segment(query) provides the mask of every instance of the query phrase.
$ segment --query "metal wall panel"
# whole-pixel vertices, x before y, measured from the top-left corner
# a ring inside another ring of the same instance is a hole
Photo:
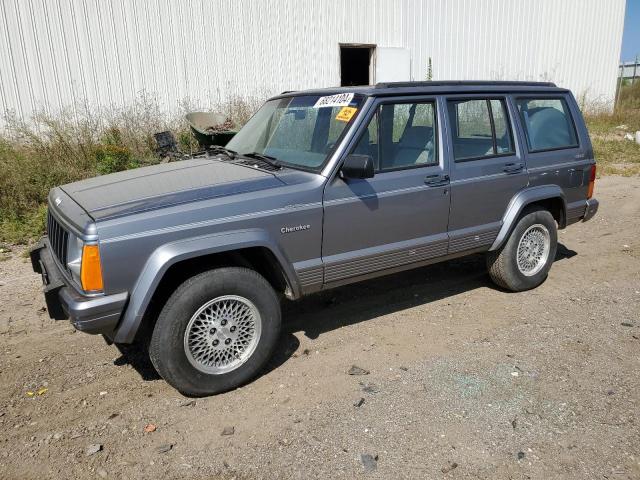
[[[412,12],[406,35],[406,46],[412,50],[413,77],[417,79],[426,75],[428,57],[432,58],[434,79],[466,79],[549,80],[571,89],[578,98],[585,95],[588,101],[611,105],[615,94],[615,80],[620,52],[625,8],[625,0],[560,0],[486,0],[434,1],[409,0],[408,10]]]
[[[80,105],[123,107],[143,94],[156,97],[162,109],[172,113],[185,103],[194,107],[208,107],[235,97],[261,98],[285,90],[329,86],[339,84],[339,43],[358,43],[407,48],[411,54],[411,79],[420,80],[426,77],[428,57],[432,59],[434,79],[548,79],[572,89],[576,95],[610,104],[614,95],[625,8],[625,0],[536,0],[241,0],[0,0],[0,112],[11,111],[26,119],[37,108],[55,111]]]

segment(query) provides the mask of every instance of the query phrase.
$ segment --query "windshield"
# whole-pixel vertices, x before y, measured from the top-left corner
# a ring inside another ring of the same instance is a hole
[[[321,168],[361,106],[364,96],[351,93],[342,93],[328,96],[309,95],[283,98],[267,101],[249,121],[233,138],[225,147],[242,155],[255,153],[271,157],[283,165],[305,169],[317,170]]]

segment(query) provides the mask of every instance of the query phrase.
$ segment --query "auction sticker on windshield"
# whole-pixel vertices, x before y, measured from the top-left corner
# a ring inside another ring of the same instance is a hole
[[[350,121],[353,116],[356,112],[358,108],[352,107],[348,107],[346,106],[341,108],[341,109],[336,116],[336,120],[346,122]]]
[[[353,99],[355,93],[342,93],[340,94],[335,94],[333,95],[320,97],[315,103],[313,108],[333,107],[338,106],[348,106]]]

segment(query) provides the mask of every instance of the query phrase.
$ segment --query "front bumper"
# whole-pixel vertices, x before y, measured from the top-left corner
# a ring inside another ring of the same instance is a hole
[[[115,329],[127,303],[128,296],[126,292],[112,295],[88,296],[82,295],[70,284],[61,271],[53,256],[47,237],[44,237],[30,252],[33,270],[42,275],[44,296],[49,316],[55,320],[62,320],[69,319],[76,329],[91,334],[103,334],[109,336]]]

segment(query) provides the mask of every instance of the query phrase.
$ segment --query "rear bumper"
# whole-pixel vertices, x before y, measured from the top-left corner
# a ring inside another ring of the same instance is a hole
[[[586,201],[587,204],[585,210],[584,215],[582,221],[585,222],[589,220],[594,217],[598,210],[599,204],[598,200],[594,198],[593,198]]]
[[[565,227],[581,221],[584,222],[589,220],[594,217],[598,210],[599,204],[598,200],[594,198],[586,200],[581,200],[567,204],[566,207],[566,218]]]
[[[91,334],[103,334],[109,336],[115,329],[127,303],[128,296],[126,292],[113,295],[87,296],[80,294],[74,287],[70,285],[53,258],[47,237],[44,237],[30,252],[33,270],[37,273],[41,274],[43,282],[43,291],[48,312],[50,317],[55,320],[62,320],[69,319],[76,329]]]

